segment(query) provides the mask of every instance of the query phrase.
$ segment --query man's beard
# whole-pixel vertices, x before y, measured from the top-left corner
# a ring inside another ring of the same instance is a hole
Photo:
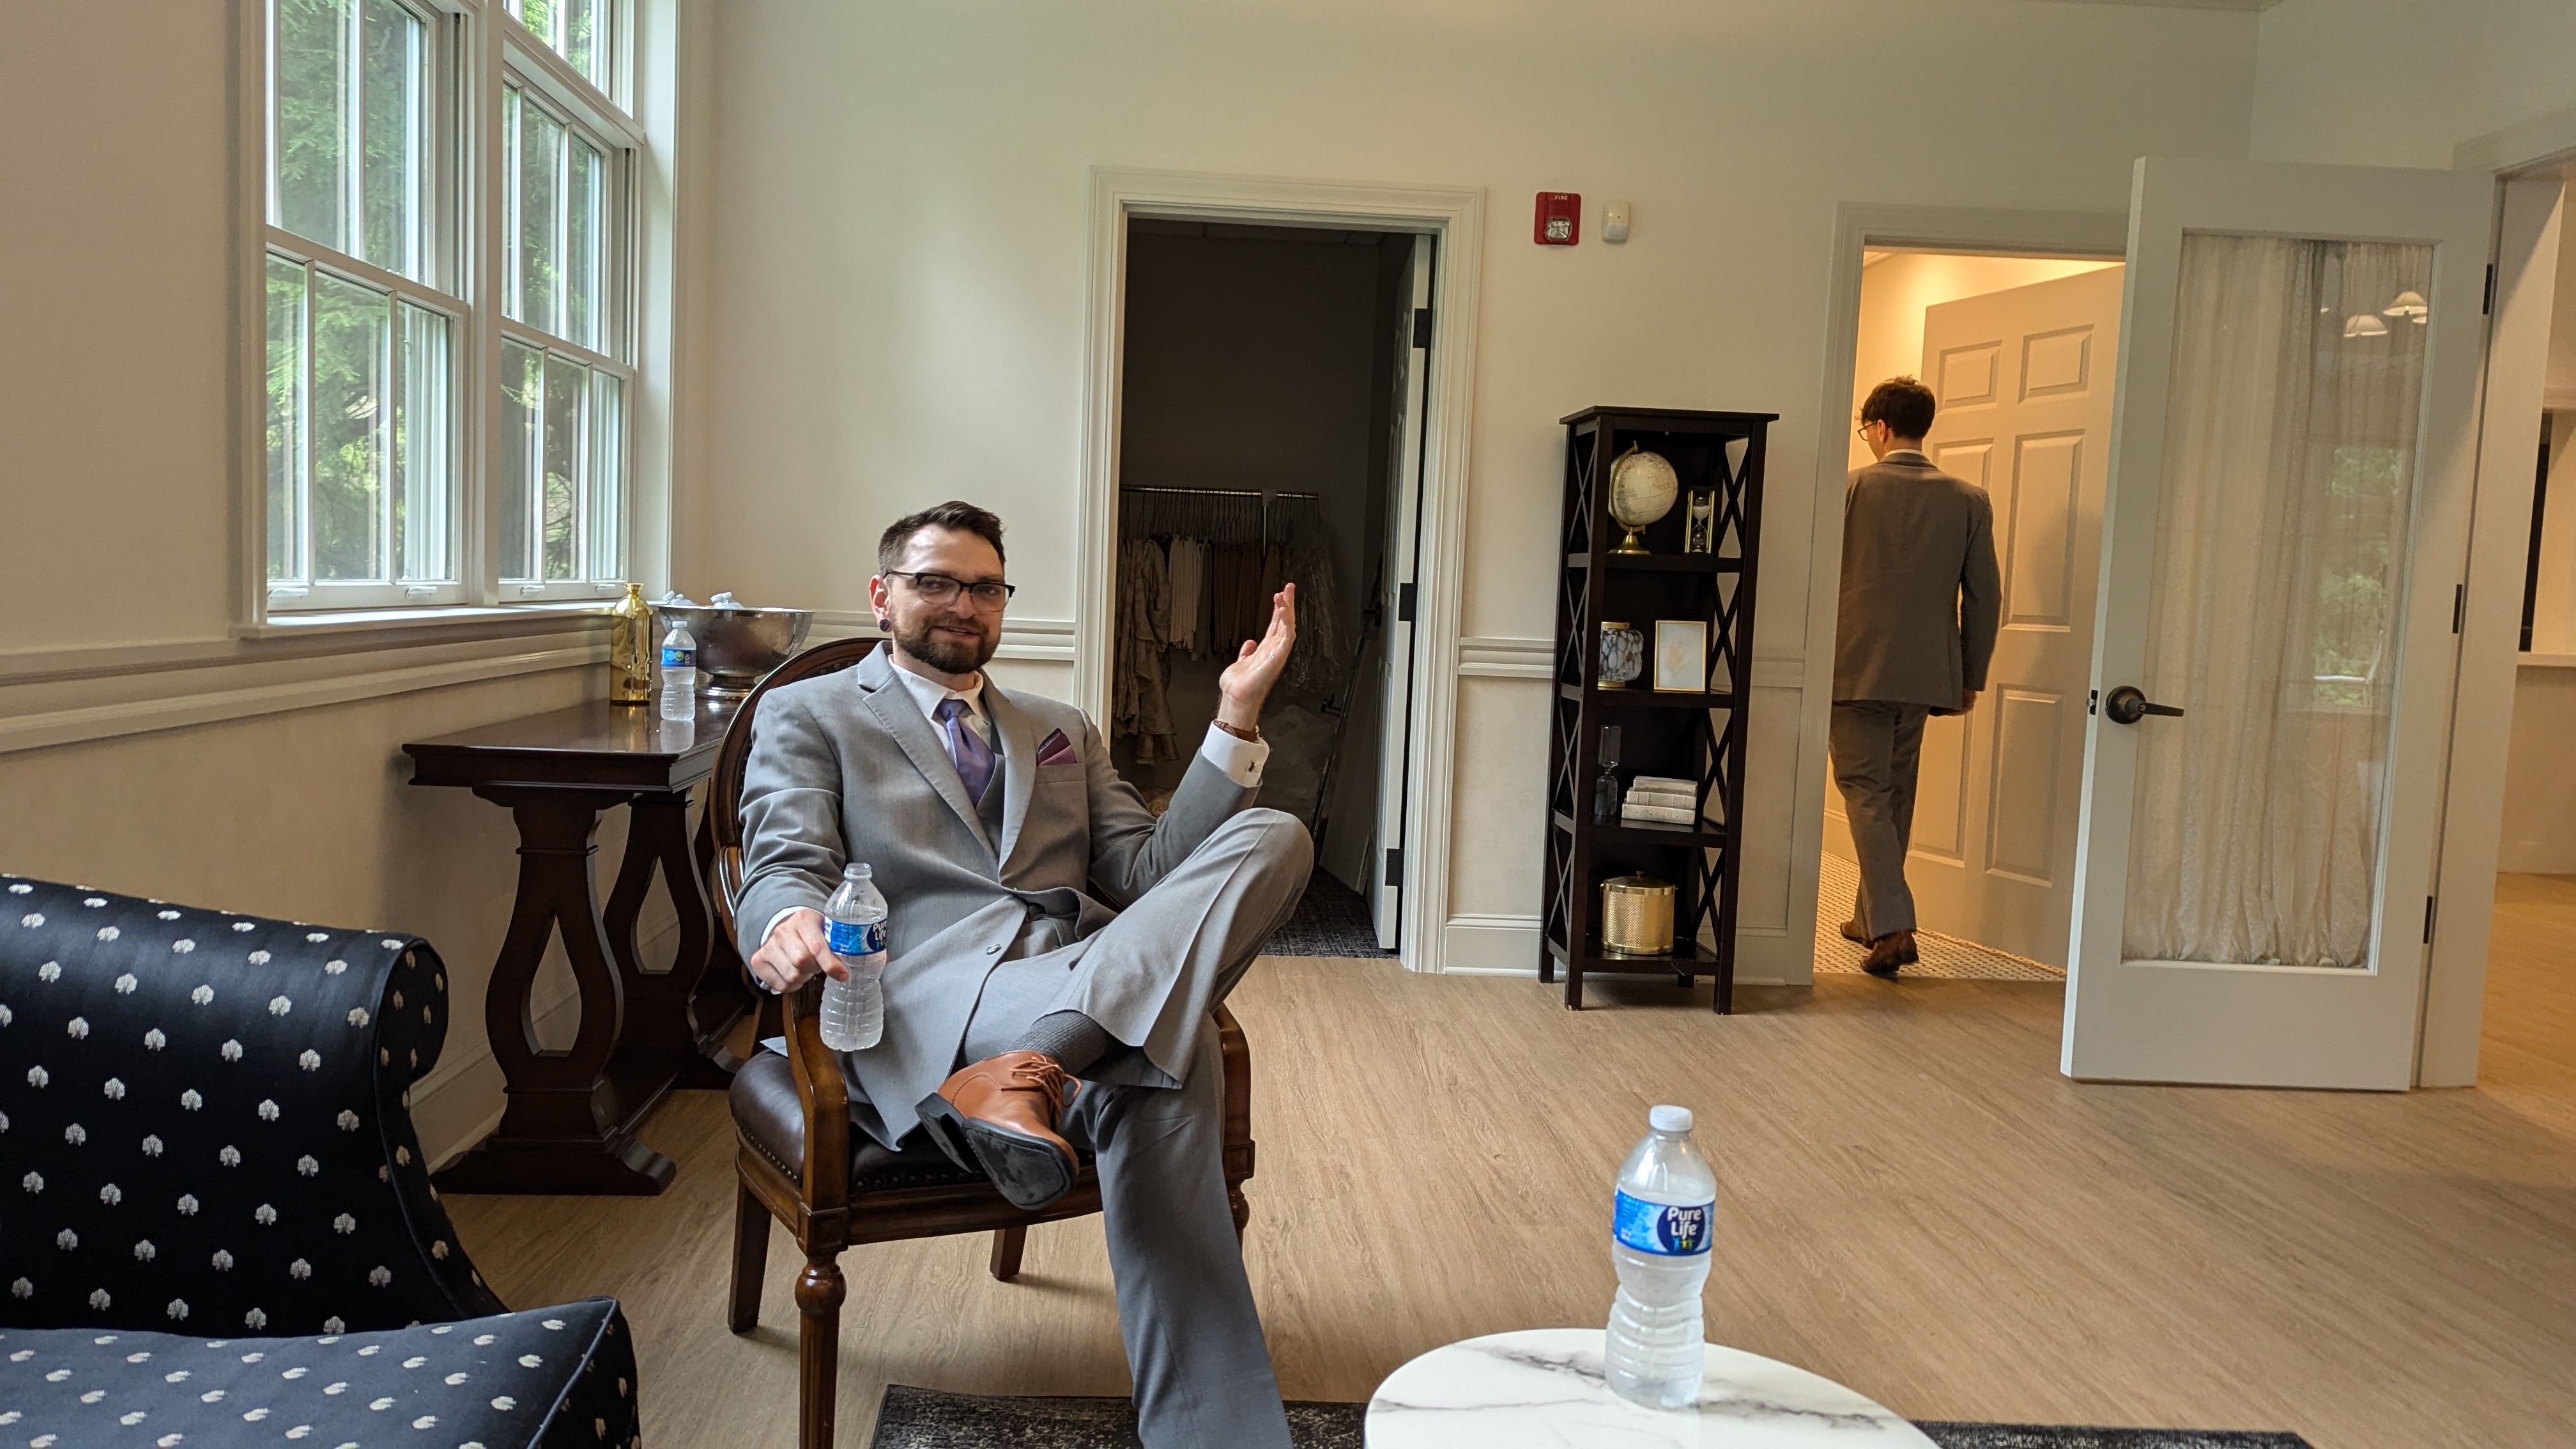
[[[971,643],[936,631],[941,620],[933,616],[906,630],[899,630],[895,638],[907,654],[941,672],[953,675],[963,675],[979,671],[997,650],[998,639],[994,633],[984,633]]]

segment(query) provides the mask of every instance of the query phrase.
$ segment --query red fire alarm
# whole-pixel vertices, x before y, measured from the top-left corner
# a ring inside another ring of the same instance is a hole
[[[1533,239],[1537,244],[1571,246],[1579,243],[1581,196],[1575,193],[1539,192],[1537,196]]]

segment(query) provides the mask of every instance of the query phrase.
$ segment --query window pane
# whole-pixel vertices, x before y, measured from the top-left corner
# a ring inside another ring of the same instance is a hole
[[[393,427],[393,551],[402,581],[446,581],[454,577],[451,549],[453,510],[449,463],[450,411],[449,407],[450,321],[446,316],[407,304],[398,304],[402,380]]]
[[[551,355],[546,358],[544,383],[545,443],[542,513],[544,579],[551,581],[580,579],[581,475],[586,367]]]
[[[598,85],[603,81],[601,61],[604,57],[604,37],[597,32],[602,6],[601,0],[558,0],[563,38],[560,53],[578,71]]]
[[[543,43],[551,48],[556,46],[557,0],[516,0],[511,9],[525,27]]]
[[[390,0],[364,0],[360,90],[363,112],[361,175],[362,215],[360,257],[415,280],[421,276],[421,183],[424,26],[412,13]]]
[[[596,350],[602,350],[600,307],[601,277],[601,228],[605,161],[599,151],[575,136],[571,144],[564,279],[567,339]]]
[[[349,135],[355,129],[347,0],[275,0],[276,129],[272,199],[280,227],[344,251],[351,241],[345,225]]]
[[[563,328],[558,313],[560,253],[559,209],[565,135],[563,125],[523,100],[519,133],[516,291],[520,300],[519,318],[558,336]]]
[[[301,554],[304,479],[304,269],[298,264],[271,255],[267,260],[267,576],[275,581],[303,578]]]
[[[505,340],[502,350],[502,400],[498,422],[500,435],[500,573],[503,578],[516,581],[537,577],[533,527],[535,481],[538,471],[539,425],[544,399],[544,358],[538,351]]]
[[[622,533],[623,382],[611,373],[593,371],[592,445],[590,454],[589,503],[591,541],[588,574],[593,579],[616,579],[623,576]]]
[[[363,580],[384,578],[381,515],[384,473],[387,465],[385,372],[389,361],[390,301],[382,293],[319,273],[313,282],[311,416],[313,433],[312,548],[313,577],[318,580]]]
[[[2368,968],[2377,902],[2383,795],[2424,365],[2423,298],[2432,292],[2431,246],[2188,233],[2184,238],[2163,471],[2141,688],[2187,713],[2140,733],[2123,949],[2125,958]]]

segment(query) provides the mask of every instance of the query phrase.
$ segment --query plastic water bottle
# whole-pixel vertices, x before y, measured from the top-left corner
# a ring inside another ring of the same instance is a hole
[[[872,882],[870,865],[854,862],[846,865],[842,882],[824,907],[828,947],[848,971],[848,979],[826,977],[819,1030],[824,1045],[835,1051],[863,1050],[879,1044],[883,1030],[882,975],[886,961],[885,925],[889,912],[888,904]]]
[[[1606,1331],[1605,1368],[1609,1387],[1627,1399],[1656,1408],[1678,1408],[1696,1401],[1704,1372],[1702,1291],[1709,1272],[1715,1181],[1713,1170],[1692,1140],[1693,1114],[1685,1107],[1658,1104],[1650,1110],[1650,1132],[1629,1154],[1619,1173],[1614,1201],[1613,1256],[1620,1283]]]
[[[674,721],[694,720],[694,696],[698,675],[696,666],[697,644],[682,620],[675,615],[660,647],[660,662],[663,680],[659,709],[660,719]]]

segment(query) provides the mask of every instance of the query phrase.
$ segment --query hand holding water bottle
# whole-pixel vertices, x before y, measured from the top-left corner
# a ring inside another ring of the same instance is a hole
[[[824,1046],[836,1051],[864,1050],[878,1045],[883,1033],[882,975],[886,961],[885,926],[890,908],[873,883],[871,866],[857,861],[846,865],[842,881],[823,909],[828,948],[845,971],[826,977],[821,1010],[820,1033]]]
[[[1714,1171],[1692,1141],[1693,1116],[1688,1108],[1658,1104],[1650,1110],[1650,1133],[1630,1152],[1617,1178],[1612,1225],[1613,1256],[1620,1282],[1605,1336],[1605,1374],[1610,1387],[1622,1396],[1653,1408],[1677,1408],[1696,1401],[1704,1372],[1702,1293],[1709,1271],[1715,1189]]]

